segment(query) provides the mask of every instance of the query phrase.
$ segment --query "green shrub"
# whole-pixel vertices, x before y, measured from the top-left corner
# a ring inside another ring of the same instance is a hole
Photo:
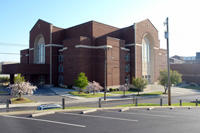
[[[81,89],[80,90],[79,92],[83,90],[84,89],[86,89],[86,87],[88,84],[88,80],[86,76],[85,77],[85,73],[81,72],[78,76],[78,78],[79,79],[75,80],[75,86]]]
[[[132,81],[133,86],[134,85],[137,90],[139,96],[139,92],[142,92],[145,87],[146,87],[148,83],[146,79],[140,78],[133,78]]]
[[[182,75],[176,71],[174,70],[175,71],[170,70],[170,79],[171,83],[170,86],[172,86],[172,84],[176,85],[182,82]],[[168,71],[166,70],[162,70],[164,71],[160,71],[160,74],[159,81],[162,86],[164,86],[165,92],[163,93],[166,93],[168,86]]]
[[[14,77],[14,83],[18,83],[25,82],[25,78],[22,76],[20,75],[22,74],[16,74],[18,75]]]

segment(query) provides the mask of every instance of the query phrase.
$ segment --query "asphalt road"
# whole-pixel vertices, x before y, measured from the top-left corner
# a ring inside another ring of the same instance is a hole
[[[179,133],[177,132],[186,133],[195,133],[199,132],[200,114],[200,108],[193,108],[189,110],[187,109],[154,109],[149,111],[145,109],[133,109],[126,112],[118,112],[118,110],[108,110],[95,112],[87,114],[73,113],[66,112],[58,113],[51,115],[44,116],[33,118],[27,117],[27,115],[15,116],[0,116],[0,126],[1,132],[10,133],[16,132],[23,133],[67,133],[65,132],[74,133],[162,133]]]

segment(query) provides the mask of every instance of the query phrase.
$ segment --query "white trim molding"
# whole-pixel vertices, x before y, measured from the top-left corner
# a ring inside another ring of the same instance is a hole
[[[65,48],[59,49],[59,52],[63,52],[63,51],[68,49],[68,47],[63,47]]]
[[[102,49],[113,48],[111,47],[113,46],[109,45],[95,46],[83,45],[75,45],[75,48],[84,48],[97,49]]]
[[[123,47],[121,47],[121,50],[128,51],[130,51],[130,49]]]
[[[65,47],[63,45],[57,44],[46,44],[45,47]]]
[[[34,48],[29,48],[29,50],[34,50]]]
[[[29,56],[29,54],[24,55],[27,56]]]
[[[160,49],[158,47],[154,47],[154,49]]]
[[[126,47],[137,46],[142,46],[142,44],[137,44],[133,43],[131,44],[125,44]]]

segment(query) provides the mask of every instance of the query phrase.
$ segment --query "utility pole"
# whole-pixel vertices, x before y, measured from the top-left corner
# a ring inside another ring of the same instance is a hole
[[[165,34],[165,38],[167,42],[167,60],[168,74],[168,105],[171,106],[171,88],[170,73],[170,69],[169,54],[169,27],[168,18],[167,16],[166,21],[164,24],[165,24],[167,29],[166,28]]]

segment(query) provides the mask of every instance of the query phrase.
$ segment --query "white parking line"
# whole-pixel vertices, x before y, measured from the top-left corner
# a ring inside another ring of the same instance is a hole
[[[75,124],[69,123],[67,123],[55,121],[48,120],[40,119],[31,118],[23,117],[14,116],[2,115],[4,117],[17,119],[30,120],[35,121],[39,121],[44,122],[57,124],[66,125],[72,126],[79,127],[83,128],[87,126]]]
[[[138,120],[127,119],[121,118],[112,117],[102,116],[88,115],[82,114],[68,113],[61,113],[64,114],[72,115],[79,116],[88,117],[101,118],[107,119],[118,120],[125,121],[134,122],[138,122]]]
[[[165,115],[157,115],[151,114],[141,113],[127,112],[120,112],[108,111],[104,111],[107,112],[115,113],[119,113],[123,114],[121,113],[126,114],[131,114],[142,115],[151,116],[160,117],[171,118],[175,118],[173,116]]]

